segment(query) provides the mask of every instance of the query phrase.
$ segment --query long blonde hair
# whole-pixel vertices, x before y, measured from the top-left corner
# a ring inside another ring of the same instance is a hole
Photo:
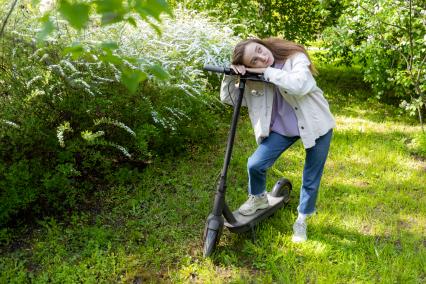
[[[242,65],[245,48],[248,44],[254,42],[262,45],[269,49],[272,53],[275,60],[286,61],[289,57],[295,53],[300,52],[304,53],[308,58],[311,63],[309,67],[310,70],[313,75],[317,75],[318,73],[309,56],[304,46],[296,43],[279,38],[273,37],[264,39],[252,38],[243,41],[237,44],[234,49],[232,60],[232,64],[237,65]]]

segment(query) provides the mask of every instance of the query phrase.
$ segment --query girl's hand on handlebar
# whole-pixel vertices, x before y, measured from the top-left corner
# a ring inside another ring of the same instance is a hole
[[[251,73],[262,74],[265,72],[266,68],[247,68],[244,70]]]
[[[243,65],[231,65],[230,67],[233,69],[236,74],[240,74],[243,75],[247,72],[258,74],[262,74],[265,72],[266,68],[250,68]]]
[[[233,65],[229,66],[234,70],[235,73],[243,75],[245,74],[247,69],[246,68],[244,65]]]

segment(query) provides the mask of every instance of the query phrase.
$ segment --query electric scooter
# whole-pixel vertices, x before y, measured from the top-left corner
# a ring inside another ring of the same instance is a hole
[[[259,81],[266,82],[262,74],[248,73],[243,75],[234,73],[233,68],[205,65],[203,70],[229,75],[239,76],[238,98],[234,105],[232,120],[229,134],[227,144],[223,167],[221,171],[220,178],[217,187],[213,208],[206,221],[203,238],[203,253],[204,257],[210,256],[218,244],[224,225],[232,232],[237,233],[245,232],[251,229],[254,237],[254,227],[261,221],[270,216],[285,205],[289,203],[292,186],[291,182],[287,179],[283,178],[277,181],[272,190],[267,195],[269,206],[264,209],[257,210],[253,215],[245,216],[236,211],[232,212],[225,201],[227,172],[231,157],[238,120],[244,92],[246,81]]]

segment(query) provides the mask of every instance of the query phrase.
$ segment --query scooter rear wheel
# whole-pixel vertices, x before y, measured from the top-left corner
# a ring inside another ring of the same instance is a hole
[[[290,181],[288,179],[282,178],[275,184],[270,194],[271,196],[276,197],[284,197],[284,202],[287,203],[290,201],[290,194],[292,189],[292,185]]]

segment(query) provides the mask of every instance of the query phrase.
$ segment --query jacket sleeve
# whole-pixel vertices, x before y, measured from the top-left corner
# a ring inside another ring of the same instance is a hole
[[[239,88],[236,85],[237,81],[235,76],[229,76],[225,75],[223,78],[221,86],[220,94],[220,98],[222,102],[230,105],[234,105],[234,104],[237,100]],[[247,106],[245,99],[243,97],[242,106]]]
[[[290,58],[292,66],[290,71],[287,71],[269,67],[265,70],[264,75],[265,79],[279,87],[280,91],[284,92],[290,95],[297,96],[303,96],[309,93],[314,90],[316,86],[316,82],[309,68],[311,63],[306,55],[302,53],[298,53],[291,58]]]

